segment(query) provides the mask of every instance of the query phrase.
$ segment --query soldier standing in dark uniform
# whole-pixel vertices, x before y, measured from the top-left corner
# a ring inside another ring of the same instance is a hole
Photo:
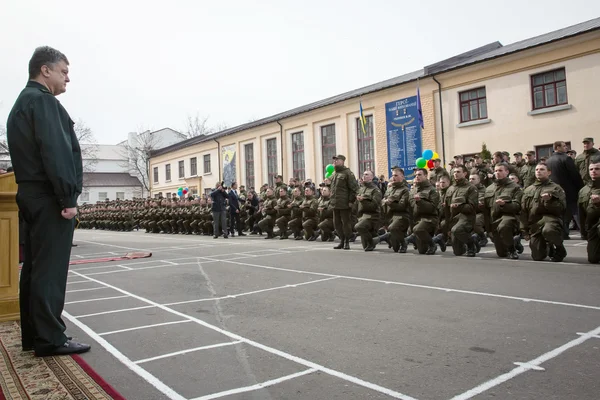
[[[587,246],[588,262],[595,264],[600,263],[600,158],[594,158],[590,163],[589,168],[590,182],[585,185],[580,191],[578,197],[578,204],[582,231],[585,230],[588,243]]]
[[[24,261],[20,281],[20,297],[22,346],[24,351],[35,350],[35,356],[45,356],[81,353],[89,350],[91,346],[73,341],[65,335],[66,328],[61,316],[64,306],[67,278],[78,195],[82,192],[82,161],[80,147],[73,128],[73,122],[64,108],[55,97],[65,92],[69,77],[68,60],[64,54],[49,47],[41,47],[36,49],[29,63],[29,81],[17,99],[9,115],[7,125],[7,137],[18,189],[17,202],[26,224]]]
[[[331,196],[330,205],[334,210],[334,224],[337,234],[340,239],[340,244],[334,249],[343,249],[350,250],[349,242],[352,235],[351,212],[351,204],[355,202],[358,189],[358,183],[352,171],[344,165],[346,157],[342,155],[333,156],[335,170],[331,182]]]

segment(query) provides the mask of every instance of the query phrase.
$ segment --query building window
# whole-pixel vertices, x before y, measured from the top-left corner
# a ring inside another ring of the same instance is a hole
[[[179,173],[179,178],[184,178],[185,176],[185,172],[184,161],[182,160],[183,161],[179,161],[178,165]]]
[[[98,200],[101,201],[105,201],[108,197],[108,196],[107,192],[99,192],[98,195]]]
[[[191,158],[190,159],[190,170],[191,176],[197,176],[197,158],[195,157]]]
[[[198,196],[198,188],[195,186],[191,187],[189,187],[191,194],[191,195],[195,197]]]
[[[171,199],[172,195],[170,192],[166,194],[166,198],[169,199]]]
[[[208,154],[203,156],[204,168],[204,174],[207,174],[211,172],[211,165],[210,158],[210,154]]]
[[[564,68],[543,73],[534,75],[531,78],[533,109],[539,109],[563,104],[567,104],[566,72]]]
[[[79,197],[79,201],[85,202],[89,201],[89,191],[84,190],[80,195]]]
[[[165,167],[165,176],[166,182],[170,182],[171,180],[171,165],[169,164],[168,163]]]
[[[487,110],[486,91],[485,87],[483,87],[459,93],[460,99],[461,122],[465,122],[482,119],[486,119],[488,117]]]
[[[547,144],[545,145],[539,145],[535,146],[536,158],[538,160],[539,160],[543,157],[549,158],[553,153],[554,151],[553,144]],[[571,142],[565,142],[566,145],[568,149],[571,149]]]
[[[292,145],[293,167],[293,177],[301,181],[305,181],[305,156],[304,149],[303,132],[292,133]]]
[[[212,189],[211,188],[207,188],[205,189],[204,190],[204,194],[206,197],[210,197],[210,195],[212,191]]]
[[[277,140],[274,138],[266,140],[267,150],[267,162],[268,182],[269,186],[274,187],[274,178],[277,174]]]
[[[322,160],[323,174],[325,175],[326,172],[325,169],[327,165],[332,163],[332,159],[336,154],[336,146],[335,127],[335,123],[330,125],[322,126],[321,129]]]
[[[255,186],[254,158],[253,144],[252,143],[244,145],[245,174],[245,178],[246,186],[248,189]]]
[[[123,200],[125,199],[125,192],[116,192],[116,199]]]
[[[374,116],[370,115],[365,117],[366,122],[365,125],[365,132],[363,132],[362,125],[359,118],[356,119],[357,133],[357,141],[359,168],[359,176],[362,176],[365,171],[371,171],[375,174],[374,151],[373,117]]]
[[[154,183],[158,183],[159,177],[158,167],[154,167],[153,170],[153,175]]]

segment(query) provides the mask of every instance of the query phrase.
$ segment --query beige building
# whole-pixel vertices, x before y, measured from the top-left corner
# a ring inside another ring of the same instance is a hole
[[[272,183],[274,175],[321,181],[333,155],[342,153],[347,156],[347,164],[357,175],[370,168],[377,174],[388,175],[391,161],[388,157],[388,139],[390,128],[401,126],[390,119],[392,109],[400,100],[413,98],[419,86],[424,126],[421,132],[421,149],[433,149],[447,162],[456,154],[473,154],[479,152],[484,141],[490,151],[505,150],[510,152],[536,150],[540,157],[548,154],[550,144],[558,139],[571,142],[574,149],[580,152],[582,138],[595,135],[600,125],[600,115],[593,110],[596,93],[600,93],[600,18],[506,46],[496,42],[426,67],[421,70],[313,103],[211,135],[193,138],[154,152],[150,161],[151,181],[151,194],[171,197],[181,187],[188,187],[193,194],[207,193],[218,181],[225,180],[228,185],[231,180],[258,189],[262,183]],[[409,153],[411,149],[407,134],[399,134],[405,152]],[[359,118],[359,101],[367,121],[364,134]],[[394,115],[401,115],[399,106]]]

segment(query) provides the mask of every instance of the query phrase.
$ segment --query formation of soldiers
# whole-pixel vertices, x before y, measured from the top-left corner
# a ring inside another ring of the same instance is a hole
[[[292,178],[286,186],[282,176],[276,176],[273,187],[263,185],[258,192],[240,187],[239,193],[241,226],[235,227],[228,222],[223,232],[214,232],[212,196],[163,199],[138,199],[130,201],[110,201],[80,207],[80,228],[126,231],[143,228],[149,233],[225,236],[246,232],[256,235],[266,234],[265,239],[284,239],[334,241],[337,236],[341,242],[335,249],[350,249],[349,244],[359,237],[364,251],[372,251],[380,243],[385,242],[394,252],[406,253],[411,244],[419,254],[431,255],[450,247],[456,256],[474,257],[491,238],[499,257],[517,259],[524,251],[522,240],[529,241],[532,259],[539,261],[549,258],[558,263],[568,255],[564,245],[564,217],[567,206],[567,197],[563,187],[550,179],[552,160],[535,160],[535,152],[515,153],[515,161],[511,163],[507,152],[495,152],[492,160],[483,160],[478,154],[466,162],[461,155],[455,156],[448,172],[437,159],[432,169],[415,169],[413,182],[406,181],[404,169],[394,167],[388,185],[382,185],[370,170],[359,179],[344,165],[345,156],[335,156],[335,173],[317,187],[310,181],[301,182]],[[585,185],[578,193],[579,224],[582,237],[588,241],[588,260],[593,263],[600,263],[600,152],[593,147],[593,139],[587,137],[584,141],[584,152],[578,156],[569,154]],[[225,190],[220,186],[214,190]]]

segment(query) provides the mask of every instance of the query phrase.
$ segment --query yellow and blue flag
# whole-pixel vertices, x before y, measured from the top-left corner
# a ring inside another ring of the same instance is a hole
[[[359,118],[360,120],[363,134],[366,134],[366,129],[365,127],[366,123],[366,119],[364,115],[362,106],[362,102],[361,101],[359,102],[360,114]]]

